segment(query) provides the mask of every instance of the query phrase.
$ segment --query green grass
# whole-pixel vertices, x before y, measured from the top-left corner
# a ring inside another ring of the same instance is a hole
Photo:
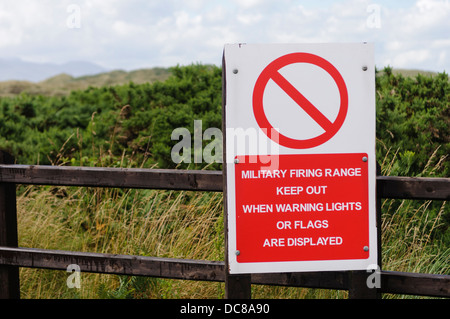
[[[23,247],[131,255],[214,260],[224,260],[223,202],[222,193],[172,191],[33,186],[23,186],[18,189],[17,207],[18,214],[19,245]],[[421,201],[384,199],[382,203],[382,262],[384,270],[438,274],[450,274],[450,254],[448,229],[449,205],[444,201]],[[81,289],[68,288],[66,282],[69,272],[40,269],[20,268],[21,296],[26,299],[117,298],[224,298],[224,284],[153,278],[81,273]],[[252,285],[252,298],[341,299],[348,296],[347,291]],[[123,158],[109,158],[109,153],[98,149],[85,165],[96,166],[141,166],[136,159],[123,153]],[[382,175],[396,175],[399,170],[399,160],[404,152],[400,149],[394,150],[386,147],[380,164]],[[437,149],[430,157],[422,172],[417,176],[439,176],[447,157],[437,155]],[[417,298],[412,296],[385,294],[384,298]],[[74,155],[81,164],[84,157],[81,152]],[[56,159],[64,159],[62,146]],[[67,77],[59,79],[61,83],[74,80]],[[47,94],[63,94],[64,88],[58,93],[57,89]],[[99,85],[109,81],[106,76]],[[15,90],[20,93],[22,82]]]
[[[22,190],[22,194],[18,198],[19,246],[50,249],[178,258],[191,258],[217,260],[222,258],[222,236],[221,218],[222,204],[219,193],[200,193],[148,190],[131,190],[88,188],[60,188],[31,186]],[[199,288],[197,283],[190,283],[179,289],[169,288],[180,284],[164,280],[143,278],[135,279],[125,279],[120,276],[82,274],[82,288],[77,292],[66,287],[67,272],[21,269],[21,287],[23,298],[59,298],[70,297],[93,298],[113,297],[118,290],[129,289],[128,297],[155,297],[155,298],[211,295],[210,288]],[[215,295],[216,285],[211,285]],[[136,289],[134,285],[140,285],[140,289]]]
[[[223,260],[224,248],[222,193],[149,190],[137,190],[36,186],[29,186],[19,189],[18,203],[19,246],[48,249],[193,259]],[[448,206],[446,202],[418,201],[385,199],[382,204],[382,223],[383,269],[388,270],[421,273],[450,274],[450,248],[433,236],[442,224],[442,217]],[[99,298],[224,298],[224,283],[217,283],[81,273],[81,289],[67,288],[66,281],[69,273],[62,271],[43,270],[20,268],[21,294],[24,299]],[[347,291],[252,285],[252,298],[342,299],[348,296]],[[384,298],[415,298],[415,296],[407,296],[386,294]],[[382,171],[389,169],[387,164]]]

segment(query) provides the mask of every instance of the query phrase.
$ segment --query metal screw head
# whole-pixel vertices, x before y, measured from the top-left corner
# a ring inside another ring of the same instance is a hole
[[[367,162],[368,160],[369,159],[365,156],[362,158],[363,162]]]
[[[238,69],[233,69],[233,73],[236,74],[238,73]]]
[[[363,71],[367,71],[368,69],[368,67],[367,66],[363,66],[362,69]]]
[[[369,247],[368,246],[364,246],[363,249],[365,252],[369,251]]]
[[[238,250],[236,250],[235,253],[236,256],[239,256],[240,255],[240,251]]]
[[[234,161],[235,164],[238,164],[239,163],[239,159],[237,157]]]

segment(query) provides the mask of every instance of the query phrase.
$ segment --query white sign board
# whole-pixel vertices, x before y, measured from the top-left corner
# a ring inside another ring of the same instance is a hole
[[[272,44],[264,45],[238,44],[226,45],[224,50],[225,90],[224,120],[226,132],[225,139],[225,162],[229,273],[297,272],[304,271],[362,270],[377,263],[377,242],[375,196],[376,163],[375,152],[375,78],[373,44]]]

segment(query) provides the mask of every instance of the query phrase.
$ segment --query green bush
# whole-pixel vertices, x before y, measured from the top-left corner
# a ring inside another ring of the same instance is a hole
[[[52,97],[22,94],[12,98],[0,98],[0,148],[8,150],[15,156],[18,163],[27,164],[78,164],[94,163],[103,154],[120,158],[124,156],[135,159],[135,163],[151,165],[156,163],[162,168],[173,168],[177,165],[171,161],[170,151],[177,141],[171,141],[171,133],[175,128],[184,127],[194,133],[194,120],[202,120],[203,129],[211,127],[221,128],[221,69],[215,66],[195,65],[171,67],[171,76],[164,82],[137,84],[131,83],[107,87],[90,87],[86,90],[72,91],[68,96]],[[415,78],[394,74],[388,66],[376,75],[377,147],[377,158],[380,163],[390,163],[384,173],[407,176],[449,176],[450,165],[446,157],[450,151],[450,88],[448,76],[445,72],[432,77],[418,74]],[[194,168],[203,168],[206,164],[197,164]],[[220,169],[220,165],[211,165],[212,169]]]
[[[171,76],[164,82],[96,87],[75,91],[66,96],[56,97],[21,94],[14,97],[0,98],[0,148],[5,149],[15,156],[17,163],[122,167],[142,166],[147,167],[175,168],[170,156],[171,149],[178,141],[170,140],[174,128],[183,127],[194,133],[194,120],[202,120],[203,129],[212,127],[221,128],[221,69],[216,66],[197,65],[171,67]],[[219,260],[223,259],[223,231],[222,198],[220,193],[163,192],[110,189],[31,187],[22,190],[18,200],[20,244],[25,247],[33,247],[129,254]],[[376,73],[377,159],[384,175],[448,177],[450,168],[447,156],[450,151],[449,112],[450,88],[448,75],[406,77],[394,74],[390,67]],[[383,267],[389,270],[440,273],[448,274],[450,235],[450,213],[445,201],[406,201],[387,199],[382,202]],[[23,268],[21,280],[24,297],[111,298],[217,297],[223,295],[222,285],[185,284],[181,281],[128,277],[109,277],[105,282],[94,276],[87,278],[85,284],[80,292],[67,292],[65,284],[66,276],[45,270],[35,271]],[[254,297],[290,296],[309,297],[313,290],[290,289],[283,292],[264,286],[254,288]],[[179,168],[220,169],[220,165],[180,165]]]
[[[25,94],[12,98],[0,98],[0,148],[5,149],[14,155],[19,164],[81,164],[83,156],[89,158],[91,163],[104,154],[108,154],[114,157],[122,157],[124,153],[136,159],[140,163],[147,160],[152,164],[157,163],[162,167],[174,167],[170,155],[170,151],[175,142],[171,140],[171,133],[174,128],[185,127],[193,131],[193,119],[202,119],[205,127],[221,127],[221,69],[215,66],[198,65],[171,68],[172,76],[164,82],[147,83],[138,85],[131,82],[127,84],[108,87],[90,88],[80,91],[73,91],[68,96],[56,97],[35,96]]]
[[[450,90],[449,77],[445,72],[433,77],[418,74],[415,78],[394,75],[391,68],[385,68],[383,72],[378,73],[376,80],[377,99],[376,104],[377,118],[376,122],[377,146],[377,157],[379,161],[395,162],[390,171],[390,175],[417,176],[448,176],[450,171],[450,163],[446,158],[450,152]]]

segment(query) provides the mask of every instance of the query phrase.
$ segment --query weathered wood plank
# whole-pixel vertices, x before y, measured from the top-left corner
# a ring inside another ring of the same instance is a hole
[[[450,200],[450,178],[441,178],[407,177],[381,176],[377,176],[377,184],[381,191],[380,192],[381,197],[386,198],[413,199]]]
[[[113,168],[83,167],[47,166],[13,165],[0,165],[0,182],[4,182],[22,184],[73,186],[102,187],[133,188],[156,189],[188,190],[209,191],[222,191],[222,173],[215,171],[206,171],[159,169]]]
[[[189,280],[212,281],[224,281],[224,262],[196,260],[165,258],[110,254],[91,253],[67,251],[55,250],[48,250],[29,248],[20,248],[0,247],[0,264],[15,266],[35,268],[41,268],[57,270],[66,270],[69,265],[75,264],[79,266],[81,272],[112,274],[136,276],[146,276]]]
[[[425,274],[421,273],[409,273],[389,271],[381,271],[381,292],[388,293],[416,295],[450,298],[450,275]]]
[[[33,248],[22,248],[0,247],[0,265],[4,265],[59,270],[66,270],[69,265],[75,264],[80,267],[80,271],[85,272],[138,276],[145,276],[193,280],[225,282],[225,263],[221,261],[213,261],[178,259],[123,255],[39,249]],[[289,273],[255,274],[248,275],[251,279],[252,284],[317,288],[330,289],[348,289],[347,272],[323,272]],[[247,278],[243,278],[245,286],[250,284],[246,282]]]
[[[19,267],[42,268],[58,270],[66,270],[69,264],[77,264],[82,272],[102,273],[135,276],[146,276],[187,280],[225,282],[225,263],[221,261],[213,261],[178,259],[123,255],[79,252],[25,248],[0,247],[0,265],[5,265]],[[381,284],[380,291],[384,293],[392,293],[444,297],[450,298],[450,275],[419,274],[387,271],[380,271]],[[342,271],[330,272],[275,273],[271,274],[251,274],[251,284],[329,289],[348,290],[351,285],[350,272]],[[370,274],[368,272],[365,277],[361,271],[359,281]]]
[[[17,247],[18,243],[17,219],[16,198],[16,191],[15,184],[0,183],[0,246]],[[19,271],[18,267],[14,267],[9,265],[7,266],[0,266],[0,299],[16,299],[20,298]],[[0,150],[0,163],[10,164],[14,162],[14,159],[8,154]]]
[[[251,280],[252,284],[269,285],[282,286],[326,289],[347,290],[348,288],[348,273],[344,271],[331,271],[327,272],[308,272],[286,273],[275,273],[251,274]]]
[[[377,292],[377,289],[368,287],[367,282],[368,273],[365,271],[361,271],[350,271],[348,274],[348,281],[349,299],[377,299],[379,296]]]
[[[223,192],[223,184],[222,171],[190,170],[150,169],[118,168],[74,167],[46,166],[18,165],[0,165],[0,183],[73,186],[107,187],[130,188],[163,189],[209,191]],[[387,176],[377,176],[377,187],[382,198],[450,200],[450,178],[422,178]]]

